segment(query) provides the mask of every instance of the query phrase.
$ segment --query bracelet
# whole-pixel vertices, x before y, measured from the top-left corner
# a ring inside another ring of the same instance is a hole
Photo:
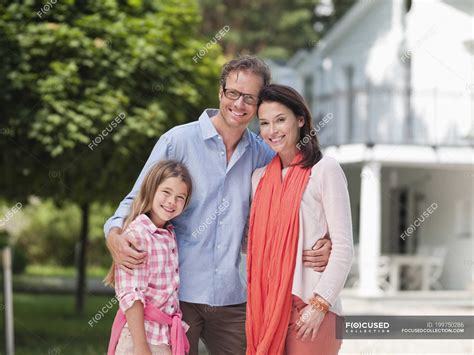
[[[329,305],[319,297],[315,296],[310,299],[310,305],[311,305],[313,309],[321,311],[326,314],[327,313],[329,309]]]

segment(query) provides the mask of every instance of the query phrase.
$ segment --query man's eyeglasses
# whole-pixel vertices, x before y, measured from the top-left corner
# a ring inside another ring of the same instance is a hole
[[[254,96],[254,95],[242,93],[236,90],[232,89],[226,89],[224,86],[223,91],[225,96],[229,99],[234,100],[238,100],[242,95],[244,103],[248,104],[249,105],[256,105],[258,102],[258,97]]]

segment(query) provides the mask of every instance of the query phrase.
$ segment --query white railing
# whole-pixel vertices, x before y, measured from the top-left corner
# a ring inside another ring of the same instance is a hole
[[[310,105],[316,125],[322,128],[317,132],[322,146],[349,144],[357,143],[370,144],[408,144],[438,146],[474,146],[473,110],[474,96],[472,91],[458,92],[439,91],[435,89],[413,91],[409,94],[400,89],[388,87],[374,87],[368,86],[350,91],[338,91],[328,94],[316,96],[314,100]],[[322,119],[330,113],[333,117],[330,122],[322,124]]]

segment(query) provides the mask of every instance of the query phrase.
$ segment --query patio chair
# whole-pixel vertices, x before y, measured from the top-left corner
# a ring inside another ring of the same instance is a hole
[[[389,280],[390,262],[390,257],[382,255],[379,258],[379,264],[377,272],[378,285],[380,289],[384,291],[388,291],[391,285]],[[358,245],[354,245],[354,256],[353,263],[346,282],[345,287],[352,288],[357,288],[359,285],[359,262],[360,262]]]
[[[428,273],[429,281],[429,287],[436,290],[443,289],[440,280],[444,267],[447,252],[447,248],[444,246],[437,246],[433,247],[427,246],[420,246],[418,250],[417,254],[429,257],[430,261],[429,274]],[[405,289],[416,289],[420,287],[422,282],[421,278],[422,276],[421,271],[417,268],[406,268],[403,276],[403,280],[402,284]]]

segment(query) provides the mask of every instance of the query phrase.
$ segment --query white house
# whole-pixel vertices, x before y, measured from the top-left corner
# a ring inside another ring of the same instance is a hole
[[[355,242],[357,246],[356,284],[361,295],[376,296],[382,292],[408,289],[414,285],[425,289],[466,290],[473,286],[474,255],[473,242],[474,123],[473,116],[474,86],[474,2],[467,0],[362,0],[355,4],[312,51],[299,51],[284,68],[273,65],[274,81],[294,86],[304,95],[312,110],[318,136],[326,154],[336,157],[345,169],[351,196]]]

